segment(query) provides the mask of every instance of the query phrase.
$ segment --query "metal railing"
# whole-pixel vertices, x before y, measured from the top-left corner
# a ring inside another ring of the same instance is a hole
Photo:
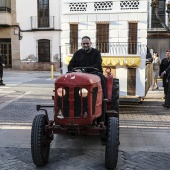
[[[31,16],[31,28],[34,29],[54,29],[54,16],[47,17],[43,17]]]
[[[146,95],[148,91],[152,84],[153,76],[152,78],[153,70],[153,65],[151,62],[150,64],[146,64],[145,71],[145,95]]]
[[[140,44],[142,43],[138,42],[136,43],[120,42],[113,42],[111,43],[97,43],[96,45],[92,45],[92,47],[97,49],[104,55],[126,55],[130,54],[137,55],[141,55],[141,53],[145,50],[146,46]],[[65,49],[65,53],[68,54],[72,54],[76,51],[81,48],[81,45],[75,44],[66,44]]]
[[[7,7],[3,6],[5,7],[1,6],[0,7],[0,12],[7,12],[11,13],[11,8]]]

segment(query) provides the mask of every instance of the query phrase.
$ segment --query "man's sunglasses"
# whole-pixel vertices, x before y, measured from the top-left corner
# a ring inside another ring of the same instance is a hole
[[[91,43],[81,43],[84,45],[89,45]]]

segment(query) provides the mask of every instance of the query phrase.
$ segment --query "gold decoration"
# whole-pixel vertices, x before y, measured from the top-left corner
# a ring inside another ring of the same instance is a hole
[[[127,56],[121,57],[123,56],[102,56],[102,61],[103,59],[102,66],[115,66],[119,65],[120,66],[135,67],[139,67],[140,65],[140,56]],[[65,58],[65,63],[68,65],[72,57],[73,56],[69,56]]]

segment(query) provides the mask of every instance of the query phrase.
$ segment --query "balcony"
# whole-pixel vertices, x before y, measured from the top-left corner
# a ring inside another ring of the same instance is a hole
[[[6,12],[11,13],[11,8],[7,7],[3,6],[5,7],[1,6],[0,7],[0,12]]]
[[[102,55],[107,56],[117,56],[134,55],[138,55],[138,56],[142,54],[143,53],[145,53],[146,45],[141,45],[141,43],[134,43],[120,42],[116,43],[115,42],[111,43],[98,43],[95,45],[93,45],[93,48],[96,48],[100,51]],[[65,49],[65,54],[68,55],[72,54],[76,51],[82,47],[80,45],[78,48],[78,44],[66,44]]]
[[[31,19],[31,28],[34,30],[45,30],[54,29],[54,16],[46,17],[42,17],[32,16]]]
[[[0,25],[9,25],[7,26],[11,25],[12,21],[11,14],[11,8],[3,6],[5,7],[2,7],[1,5],[0,10]]]

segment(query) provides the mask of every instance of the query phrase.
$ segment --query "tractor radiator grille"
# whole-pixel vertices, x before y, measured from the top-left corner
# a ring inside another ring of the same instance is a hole
[[[61,110],[62,115],[65,117],[69,117],[69,111],[70,109],[69,102],[68,98],[69,100],[69,88],[67,87],[62,88],[65,90],[64,95],[62,97],[58,96],[57,104],[58,108],[58,110]]]
[[[89,107],[88,98],[90,94],[89,93],[91,92],[87,91],[86,91],[85,95],[84,92],[82,95],[82,88],[80,87],[75,87],[74,90],[74,117],[81,117],[83,115],[88,114],[89,110],[90,111]],[[61,115],[59,114],[61,111],[62,116],[65,117],[69,117],[70,113],[70,109],[71,109],[70,105],[69,96],[70,91],[68,87],[62,87],[62,95],[57,95],[57,105],[58,115]],[[90,104],[92,108],[92,113],[94,116],[95,112],[96,104],[98,89],[98,87],[94,87],[91,93],[92,93],[92,103]],[[85,88],[84,88],[84,89],[88,90]]]
[[[87,98],[89,97],[82,97],[80,93],[81,88],[80,87],[76,87],[75,89],[74,87],[74,116],[76,117],[80,117],[82,113],[83,116],[85,112],[88,112],[88,105]]]
[[[96,101],[97,97],[98,87],[94,87],[92,91],[92,112],[93,116],[95,113]]]

